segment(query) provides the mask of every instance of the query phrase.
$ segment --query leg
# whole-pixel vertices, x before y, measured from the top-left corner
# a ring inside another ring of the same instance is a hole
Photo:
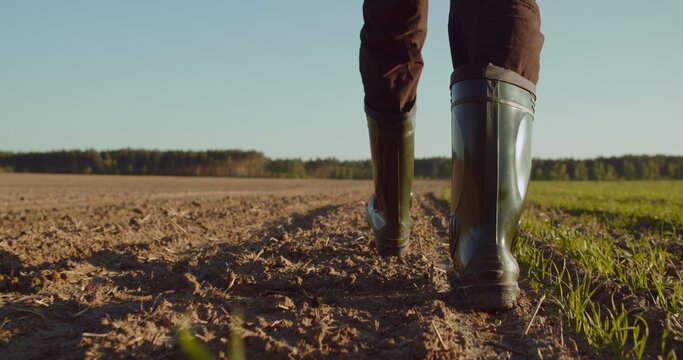
[[[365,104],[369,133],[373,168],[374,194],[368,202],[366,218],[374,233],[376,247],[381,255],[401,255],[407,249],[411,227],[410,208],[412,182],[413,178],[414,124],[416,90],[423,64],[421,50],[426,34],[427,0],[364,0],[363,9],[365,23],[361,32],[360,70],[365,92]]]
[[[451,89],[452,123],[452,156],[453,166],[450,226],[450,246],[452,258],[460,276],[460,287],[468,302],[475,307],[490,310],[507,309],[513,307],[519,291],[517,283],[520,270],[512,253],[512,245],[516,235],[531,168],[530,139],[535,100],[535,83],[538,79],[539,59],[542,40],[538,10],[533,0],[471,1],[452,1],[449,27],[454,67]]]

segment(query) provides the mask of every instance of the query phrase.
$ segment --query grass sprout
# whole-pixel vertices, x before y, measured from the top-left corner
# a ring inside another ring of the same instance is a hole
[[[191,331],[191,319],[189,315],[186,315],[177,333],[177,340],[180,348],[187,358],[191,360],[212,360],[217,358],[195,334]],[[246,358],[243,340],[243,332],[242,327],[244,315],[242,310],[238,310],[232,318],[232,325],[230,331],[230,335],[228,352],[231,360],[245,360]]]
[[[550,293],[549,299],[559,307],[564,317],[563,322],[567,324],[575,333],[583,336],[587,343],[599,353],[609,354],[624,358],[632,357],[637,358],[642,358],[649,335],[647,323],[640,315],[621,306],[617,306],[614,301],[607,306],[594,302],[592,298],[603,285],[595,282],[587,272],[582,275],[572,273],[567,269],[566,262],[560,264],[551,256],[546,254],[527,240],[523,239],[517,243],[517,258],[521,265],[527,269],[527,274],[530,280]]]
[[[207,349],[205,344],[195,336],[191,329],[191,321],[189,315],[186,315],[183,323],[177,333],[177,341],[182,352],[191,360],[214,360],[215,356]]]

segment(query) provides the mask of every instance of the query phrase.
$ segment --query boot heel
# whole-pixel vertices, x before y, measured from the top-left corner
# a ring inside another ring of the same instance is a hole
[[[514,308],[520,292],[519,288],[517,284],[511,285],[496,285],[470,286],[458,288],[457,291],[462,297],[463,302],[469,307],[481,310],[487,311],[508,310]]]
[[[380,256],[394,256],[401,257],[407,252],[408,248],[408,244],[406,241],[404,245],[397,245],[389,244],[385,241],[381,241],[377,238],[375,241],[376,248]]]

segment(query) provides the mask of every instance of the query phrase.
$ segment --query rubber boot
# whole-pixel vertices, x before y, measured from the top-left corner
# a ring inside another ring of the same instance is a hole
[[[415,106],[410,112],[403,114],[389,115],[375,112],[366,108],[371,152],[374,186],[374,193],[370,198],[367,204],[366,219],[374,233],[376,248],[381,256],[400,256],[405,252],[410,241],[411,221],[410,213],[411,193],[414,170],[414,120]]]
[[[518,264],[512,253],[513,242],[517,234],[521,212],[529,181],[531,166],[530,142],[535,102],[535,95],[521,87],[497,80],[477,79],[457,82],[451,86],[452,126],[452,163],[453,167],[449,235],[451,255],[461,283],[459,291],[470,306],[483,310],[501,310],[513,308],[519,293],[518,281],[519,273]]]

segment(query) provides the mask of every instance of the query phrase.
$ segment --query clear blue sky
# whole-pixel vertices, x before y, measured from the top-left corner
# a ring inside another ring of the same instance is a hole
[[[370,157],[362,101],[362,90],[357,64],[362,1],[358,0],[228,1],[132,0],[64,0],[60,1],[4,0],[0,2],[0,151],[33,151],[80,148],[111,149],[125,147],[167,149],[255,149],[275,159],[283,157],[361,159]],[[627,154],[683,154],[683,0],[625,0],[575,1],[539,0],[546,42],[543,50],[533,148],[535,158],[574,157],[581,158]],[[448,84],[451,68],[446,31],[448,0],[430,1],[430,27],[424,55],[426,65],[419,88],[416,156],[450,156],[450,122]]]

